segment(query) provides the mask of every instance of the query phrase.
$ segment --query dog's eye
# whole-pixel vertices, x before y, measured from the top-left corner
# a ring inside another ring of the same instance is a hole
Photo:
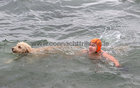
[[[18,46],[19,49],[21,49],[21,46]]]

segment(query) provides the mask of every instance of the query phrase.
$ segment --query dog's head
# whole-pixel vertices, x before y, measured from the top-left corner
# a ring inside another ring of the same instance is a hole
[[[16,46],[12,48],[12,52],[15,53],[30,53],[31,51],[31,46],[24,42],[19,42]]]

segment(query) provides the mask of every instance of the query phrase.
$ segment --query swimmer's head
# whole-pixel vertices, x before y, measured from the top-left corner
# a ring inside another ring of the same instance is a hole
[[[92,39],[90,42],[89,51],[91,51],[93,53],[99,53],[97,52],[101,51],[101,49],[102,43],[100,39],[96,38]]]

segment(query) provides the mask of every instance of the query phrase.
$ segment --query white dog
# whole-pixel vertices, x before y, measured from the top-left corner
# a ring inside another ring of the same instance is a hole
[[[45,52],[45,54],[49,53],[47,54],[52,53],[59,53],[68,54],[69,52],[69,54],[73,52],[74,54],[75,50],[77,53],[77,50],[81,49],[77,46],[71,47],[73,46],[48,46],[37,48],[33,48],[28,44],[24,42],[19,42],[16,46],[12,48],[12,52],[15,53],[24,54],[24,53],[39,54],[44,54]]]

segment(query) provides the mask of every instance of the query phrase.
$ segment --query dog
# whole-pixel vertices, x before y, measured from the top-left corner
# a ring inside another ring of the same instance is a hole
[[[19,56],[14,59],[9,60],[6,62],[4,62],[8,64],[19,59],[22,57],[27,56],[25,55],[30,54],[28,55],[35,58],[36,57],[42,57],[46,56],[45,57],[50,55],[53,54],[57,54],[55,55],[59,54],[63,55],[67,58],[72,57],[70,56],[80,55],[81,49],[83,47],[75,46],[46,46],[37,48],[33,48],[28,44],[24,42],[18,42],[16,46],[12,47],[12,52],[19,55]]]
[[[14,47],[12,47],[12,51],[13,53],[24,54],[30,53],[33,54],[45,54],[56,53],[71,54],[80,49],[78,46],[48,46],[37,48],[33,48],[28,44],[24,42],[21,42],[17,43],[18,44]]]

